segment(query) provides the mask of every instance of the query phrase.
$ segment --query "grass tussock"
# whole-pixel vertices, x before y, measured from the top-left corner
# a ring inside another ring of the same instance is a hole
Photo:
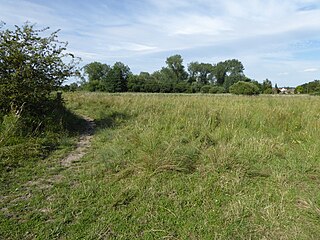
[[[62,177],[47,184],[51,187],[41,188],[24,184],[16,193],[11,187],[2,200],[0,230],[5,238],[23,237],[28,238],[146,239],[316,239],[320,230],[320,197],[319,193],[320,173],[319,163],[320,155],[320,116],[318,112],[320,105],[318,97],[299,96],[295,97],[282,97],[262,96],[256,97],[193,95],[72,93],[67,96],[67,105],[72,111],[95,118],[97,128],[92,147],[82,161],[59,173]],[[51,173],[55,172],[55,159],[51,159]],[[46,175],[38,173],[38,179]],[[20,199],[28,193],[28,199]],[[23,208],[28,203],[28,209]]]

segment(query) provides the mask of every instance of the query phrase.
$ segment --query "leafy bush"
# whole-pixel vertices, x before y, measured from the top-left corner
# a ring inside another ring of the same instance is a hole
[[[273,89],[272,88],[268,88],[264,90],[263,93],[266,94],[273,94]]]
[[[224,93],[225,91],[224,87],[220,86],[214,86],[209,89],[209,93],[214,94]]]
[[[14,30],[4,30],[0,31],[0,111],[4,114],[15,111],[23,106],[23,114],[37,116],[45,115],[47,111],[52,111],[56,101],[62,100],[52,98],[52,92],[56,90],[66,78],[76,74],[77,59],[71,53],[64,53],[68,44],[57,40],[57,30],[46,37],[40,37],[48,28],[40,30],[35,29],[34,25],[27,23],[21,27],[16,26]]]
[[[259,94],[259,89],[255,84],[248,82],[238,81],[240,82],[238,82],[234,84],[229,88],[229,92],[234,94],[241,95],[254,95]]]
[[[209,93],[209,91],[211,87],[210,85],[204,85],[205,86],[202,86],[200,91],[202,92],[200,93]]]

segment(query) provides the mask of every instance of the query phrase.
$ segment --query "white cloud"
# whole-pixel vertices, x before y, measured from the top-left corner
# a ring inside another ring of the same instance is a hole
[[[107,47],[110,51],[114,51],[125,50],[139,52],[145,52],[154,50],[158,49],[156,47],[140,44],[134,43],[122,42],[122,43],[115,45],[111,45]]]
[[[316,72],[320,70],[317,68],[306,68],[308,69],[304,69],[303,72]]]

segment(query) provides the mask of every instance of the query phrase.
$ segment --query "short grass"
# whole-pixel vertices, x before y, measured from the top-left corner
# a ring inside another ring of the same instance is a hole
[[[86,93],[73,93],[66,96],[68,107],[74,112],[92,117],[96,120],[97,128],[92,146],[87,155],[69,168],[59,166],[59,153],[55,152],[49,158],[18,168],[12,174],[17,180],[1,187],[0,210],[0,238],[9,239],[220,239],[319,239],[320,227],[320,98],[307,96],[271,96],[245,97],[226,95],[217,96],[209,95],[121,94]]]

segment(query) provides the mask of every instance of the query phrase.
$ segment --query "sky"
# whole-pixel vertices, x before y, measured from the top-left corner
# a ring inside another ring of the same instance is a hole
[[[51,31],[62,29],[59,33],[59,40],[68,41],[68,51],[73,53],[82,59],[81,65],[96,61],[113,65],[116,61],[121,61],[130,67],[132,72],[137,74],[143,71],[154,72],[164,66],[166,58],[175,54],[179,54],[183,57],[185,67],[192,61],[215,63],[229,59],[239,59],[245,67],[245,75],[260,82],[267,78],[279,86],[295,86],[320,78],[320,0],[191,0],[54,0],[0,0],[0,21],[6,22],[6,28],[11,28],[15,25],[21,25],[27,21],[34,23],[40,28],[49,26]]]

